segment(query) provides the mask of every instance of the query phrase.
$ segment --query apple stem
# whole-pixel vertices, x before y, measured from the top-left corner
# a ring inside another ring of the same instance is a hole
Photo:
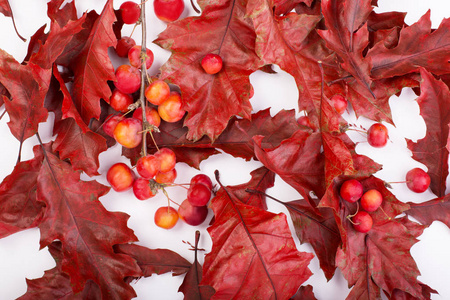
[[[350,220],[350,218],[354,217],[359,211],[359,202],[356,202],[357,206],[356,212],[354,214],[346,216],[348,217],[346,218]],[[353,225],[353,222],[352,223]]]
[[[381,211],[385,214],[386,218],[387,216],[389,220],[393,219],[386,213],[384,209],[380,206],[381,207],[379,207]]]

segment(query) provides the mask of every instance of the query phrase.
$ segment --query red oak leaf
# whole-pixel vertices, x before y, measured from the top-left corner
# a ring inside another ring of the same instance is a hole
[[[195,255],[194,262],[187,273],[178,291],[184,293],[184,300],[209,300],[215,293],[214,289],[210,286],[203,285],[199,285],[202,279],[202,267],[197,259],[198,248],[198,244],[200,236],[200,232],[196,230],[196,235],[195,244],[192,250],[195,250]]]
[[[0,50],[0,81],[5,87],[11,95],[11,100],[3,98],[7,112],[10,118],[8,125],[12,133],[21,143],[36,133],[38,128],[38,124],[47,120],[48,113],[44,107],[44,100],[50,83],[51,73],[51,69],[43,69],[32,63],[25,65],[21,65],[11,56],[2,50]]]
[[[410,205],[410,209],[404,212],[408,215],[412,216],[422,224],[429,226],[435,221],[440,221],[447,225],[450,229],[450,195],[445,195],[445,196],[421,203],[407,203]]]
[[[91,281],[88,281],[84,289],[81,293],[74,295],[70,283],[70,276],[63,272],[61,268],[61,261],[63,258],[62,247],[60,242],[54,242],[47,247],[56,262],[56,267],[45,272],[43,277],[31,280],[27,279],[27,292],[17,299],[22,300],[45,299],[101,299],[101,293],[99,287]]]
[[[74,169],[84,171],[88,176],[100,175],[97,171],[99,167],[99,160],[98,158],[100,153],[107,150],[106,139],[100,135],[92,131],[83,132],[73,119],[65,119],[55,124],[54,131],[57,137],[53,145],[53,151],[58,152],[62,160],[63,159],[69,159]]]
[[[372,66],[370,59],[364,58],[363,53],[364,49],[368,46],[369,36],[366,21],[372,10],[371,0],[322,0],[322,12],[324,17],[327,30],[319,30],[318,32],[332,50],[336,52],[339,57],[342,61],[341,65],[343,69],[350,73],[356,80],[360,84],[375,98],[376,97],[371,90],[371,85],[370,70]]]
[[[206,255],[203,271],[203,278],[201,284],[212,286],[216,292],[212,299],[228,299],[232,298],[241,299],[255,298],[266,299],[285,299],[295,294],[298,288],[311,274],[307,266],[312,258],[312,254],[298,252],[292,237],[284,214],[274,214],[255,207],[243,204],[228,188],[223,186],[211,202],[211,206],[215,214],[215,222],[208,230],[213,242],[212,251]],[[217,173],[216,180],[220,183]]]
[[[101,113],[100,106],[100,99],[109,100],[111,94],[111,90],[107,82],[115,80],[114,69],[108,54],[108,48],[116,45],[117,40],[111,26],[116,20],[113,8],[112,0],[108,0],[101,14],[96,20],[87,39],[86,43],[78,56],[71,61],[71,67],[74,73],[73,99],[79,113],[86,124],[88,124],[91,118],[99,118]]]
[[[43,154],[36,154],[35,158],[28,161],[18,163],[11,174],[4,179],[0,186],[0,239],[9,235],[25,229],[37,226],[39,224],[42,217],[44,206],[40,203],[36,201],[36,195],[37,179],[43,158]]]
[[[373,66],[371,72],[372,76],[377,79],[396,76],[418,71],[420,67],[424,67],[429,71],[437,75],[450,73],[450,67],[448,63],[450,59],[450,19],[444,19],[437,30],[431,31],[430,11],[428,11],[420,20],[409,27],[402,29],[398,46],[392,49],[388,49],[381,43],[376,44],[373,48],[369,50],[367,57],[371,59]]]
[[[285,205],[289,212],[297,235],[301,243],[305,243],[306,242],[311,244],[319,260],[321,269],[324,271],[325,277],[329,280],[333,277],[336,268],[335,261],[335,257],[338,246],[341,244],[341,238],[332,210],[328,208],[312,208],[306,200],[298,200],[297,201],[285,202],[279,202]]]
[[[13,14],[8,0],[0,0],[0,13],[4,14],[7,17],[11,17],[15,31],[16,31],[16,33],[21,40],[25,42],[26,40],[25,38],[20,35],[16,27],[16,26]]]
[[[308,286],[301,286],[297,292],[294,296],[289,299],[291,300],[317,300],[317,299],[314,294],[313,289],[314,288],[310,285],[306,285]]]
[[[310,193],[312,192],[320,199],[325,192],[325,184],[324,163],[323,154],[319,151],[322,145],[320,133],[313,133],[299,128],[290,138],[283,141],[278,147],[271,149],[264,149],[261,144],[263,139],[262,135],[253,137],[255,144],[255,154],[258,160],[262,162],[268,169],[279,175],[282,179],[293,187],[306,199],[315,207],[312,202]]]
[[[61,268],[63,272],[69,274],[71,282],[72,289],[75,294],[83,290],[87,281],[91,280],[99,286],[103,298],[114,299],[129,299],[135,296],[133,289],[124,281],[125,276],[139,277],[141,272],[139,267],[132,258],[126,255],[113,253],[113,245],[136,241],[134,234],[126,225],[128,216],[123,213],[107,211],[97,199],[110,189],[94,181],[84,182],[80,180],[80,172],[74,171],[71,165],[61,160],[49,151],[43,149],[44,160],[37,179],[37,200],[45,203],[46,209],[40,226],[41,238],[40,243],[42,248],[57,240],[61,241],[63,256]]]
[[[420,109],[420,113],[424,120],[427,128],[426,136],[415,143],[408,140],[408,148],[412,151],[414,159],[426,165],[431,180],[430,189],[439,197],[444,197],[446,188],[446,179],[448,175],[448,161],[449,151],[446,147],[449,136],[450,112],[450,94],[449,87],[441,81],[434,78],[434,76],[421,67],[420,72],[422,79],[420,86],[421,94],[417,99]]]
[[[375,216],[373,228],[366,234],[357,232],[349,221],[344,222],[344,226],[347,232],[346,248],[340,248],[337,253],[336,262],[350,286],[354,286],[347,299],[375,299],[380,298],[380,288],[390,296],[396,288],[404,291],[419,299],[425,299],[422,295],[422,285],[417,281],[417,277],[420,273],[410,253],[411,246],[418,242],[417,238],[422,232],[425,227],[410,221],[406,217],[380,222]],[[350,212],[343,210],[343,217]]]
[[[48,8],[47,13],[48,16],[52,21],[57,23],[61,27],[65,26],[69,21],[73,21],[77,20],[77,12],[74,1],[65,4],[63,8],[60,6],[66,1],[62,0],[52,0],[47,3]]]
[[[401,27],[405,26],[404,20],[407,13],[401,12],[397,12],[395,11],[391,12],[379,13],[379,14],[372,11],[368,17],[367,22],[369,31],[375,31],[382,30],[391,29],[395,27]]]
[[[247,1],[225,0],[216,2],[198,1],[203,11],[200,17],[190,17],[168,24],[167,29],[161,33],[155,43],[164,48],[172,51],[172,57],[163,65],[161,77],[181,86],[183,107],[188,113],[183,124],[189,128],[187,138],[191,140],[198,140],[206,134],[213,142],[226,127],[230,117],[237,115],[250,120],[251,106],[249,99],[250,89],[249,75],[258,69],[263,65],[255,53],[255,35],[252,21],[245,17]],[[219,54],[224,62],[222,70],[217,74],[209,75],[202,69],[201,61],[207,53]]]
[[[261,1],[253,0],[249,0],[247,9],[253,21],[257,35],[256,44],[256,51],[263,61],[267,64],[277,64],[282,69],[292,75],[296,82],[299,92],[299,105],[300,109],[305,109],[311,117],[318,115],[321,91],[321,78],[319,66],[317,61],[324,60],[328,53],[321,51],[321,47],[311,47],[308,37],[311,31],[314,31],[316,24],[320,21],[321,16],[291,13],[282,17],[273,14],[275,3],[269,0]],[[312,58],[307,52],[309,47],[314,49]]]
[[[172,272],[173,276],[184,274],[191,268],[191,263],[189,262],[178,254],[168,249],[151,249],[141,246],[133,244],[122,244],[114,246],[115,253],[125,254],[134,258],[141,269],[143,277],[148,277],[154,274],[160,275],[165,273]]]

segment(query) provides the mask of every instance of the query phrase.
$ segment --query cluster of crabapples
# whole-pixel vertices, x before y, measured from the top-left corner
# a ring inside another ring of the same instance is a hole
[[[383,195],[376,189],[370,189],[364,192],[363,186],[357,179],[350,179],[343,182],[339,191],[340,197],[344,200],[351,203],[359,202],[362,209],[357,211],[355,214],[348,217],[351,221],[355,230],[364,233],[368,232],[372,228],[373,222],[372,216],[368,213],[376,212],[375,211],[380,208],[383,201]],[[427,190],[430,184],[430,177],[426,172],[419,168],[414,168],[407,172],[406,177],[406,183],[408,188],[412,191],[417,193],[421,193]]]
[[[386,126],[381,123],[374,123],[367,131],[367,141],[372,147],[379,148],[383,147],[386,145],[389,138],[388,134],[388,130]],[[346,98],[339,94],[334,94],[330,99],[330,103],[337,113],[342,114],[346,111],[348,106],[348,102]],[[297,120],[298,124],[304,126],[315,129],[315,127],[308,116],[300,116]]]

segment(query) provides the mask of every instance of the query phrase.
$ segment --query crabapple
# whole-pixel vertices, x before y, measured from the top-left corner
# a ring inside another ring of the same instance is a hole
[[[305,126],[311,128],[313,128],[313,125],[309,117],[307,116],[301,116],[297,119],[297,123],[300,125]]]
[[[219,72],[222,68],[223,64],[222,59],[219,55],[211,53],[209,53],[202,58],[201,65],[202,67],[207,74],[215,74]]]
[[[177,210],[176,210],[172,207],[168,206],[165,206],[158,208],[154,216],[154,221],[157,226],[166,229],[170,229],[174,227],[178,221],[179,217]]]
[[[106,119],[102,127],[104,132],[109,136],[113,137],[114,135],[114,130],[117,125],[123,118],[123,116],[110,114]]]
[[[158,18],[159,19],[165,22],[171,22],[177,20],[181,15],[184,10],[184,1],[182,0],[154,0],[153,5],[155,14]]]
[[[414,192],[419,193],[425,192],[428,188],[430,184],[430,176],[424,171],[420,168],[414,168],[407,172],[406,177],[406,182],[407,186],[410,190]]]
[[[127,118],[120,121],[116,126],[114,130],[114,137],[117,142],[123,146],[127,148],[134,148],[140,144],[142,140],[142,133],[141,135],[142,127],[142,122],[134,118]]]
[[[205,221],[208,214],[208,208],[205,206],[194,206],[190,204],[188,200],[184,200],[178,209],[178,212],[179,218],[189,225],[195,226],[199,225]]]
[[[141,57],[141,46],[136,45],[131,48],[128,53],[128,58],[131,65],[132,66],[137,68],[140,69],[142,64]],[[149,69],[153,63],[154,59],[154,55],[152,51],[150,49],[146,48],[146,69]]]
[[[140,6],[136,3],[132,1],[127,1],[123,3],[122,3],[119,9],[121,12],[122,19],[125,24],[134,24],[139,20],[140,16]]]
[[[348,105],[347,100],[343,96],[339,94],[336,94],[332,96],[330,100],[332,105],[339,114],[343,114],[346,110]]]
[[[146,106],[146,118],[148,123],[157,127],[159,127],[160,123],[161,123],[161,119],[159,115],[157,110],[155,108]],[[142,123],[142,107],[138,107],[133,113],[132,117],[137,119],[141,121]]]
[[[359,232],[364,233],[369,232],[373,225],[373,220],[369,213],[365,211],[359,211],[352,219],[354,229]]]
[[[125,36],[118,40],[116,47],[116,52],[119,57],[124,57],[122,58],[128,57],[128,53],[131,48],[136,45],[136,43],[134,39],[130,37]]]
[[[135,180],[135,176],[133,172],[126,164],[122,163],[116,163],[110,167],[107,173],[106,177],[108,182],[115,191],[120,192],[125,191],[132,188],[134,180]]]
[[[388,138],[388,129],[383,124],[379,123],[375,123],[368,129],[367,134],[367,140],[369,144],[373,147],[379,148],[383,147],[387,144]]]
[[[376,211],[383,201],[383,197],[381,193],[378,190],[374,189],[370,189],[362,195],[361,200],[361,204],[362,208],[368,212],[372,212]]]
[[[170,149],[168,148],[162,148],[154,154],[159,159],[160,163],[160,171],[164,173],[174,169],[176,162],[176,156],[174,152]]]
[[[154,80],[145,90],[145,96],[147,100],[151,103],[155,105],[159,105],[169,98],[170,93],[170,89],[169,85],[165,82],[161,80]]]
[[[133,192],[137,199],[141,200],[145,200],[155,196],[150,186],[150,181],[146,179],[142,178],[139,178],[134,181],[133,186]]]
[[[154,180],[158,183],[163,184],[169,184],[174,182],[177,176],[177,172],[175,168],[167,172],[158,172],[155,176]]]
[[[182,106],[181,99],[181,95],[177,92],[171,92],[169,97],[162,103],[158,106],[158,112],[161,118],[167,122],[172,122],[170,123],[176,122],[182,119],[185,113],[185,111],[180,107]]]
[[[190,184],[191,186],[197,184],[203,184],[209,188],[211,191],[213,186],[211,179],[206,175],[202,174],[197,174],[199,175],[196,175],[190,180]]]
[[[191,205],[196,206],[202,206],[206,205],[209,201],[211,197],[211,191],[206,185],[199,183],[190,186],[187,193],[187,199]]]
[[[160,168],[160,162],[158,158],[154,155],[145,155],[147,156],[140,157],[136,164],[136,170],[140,176],[146,179],[150,179],[152,178],[159,172]]]
[[[363,187],[361,183],[357,180],[355,179],[351,179],[346,181],[341,185],[340,192],[340,196],[345,200],[349,202],[353,203],[359,200],[363,194]]]
[[[135,102],[132,96],[128,94],[124,93],[117,89],[115,89],[112,93],[112,94],[109,100],[112,108],[117,111],[124,113],[128,111],[128,107]]]
[[[125,94],[132,94],[138,90],[141,84],[140,71],[136,68],[129,65],[122,65],[117,68],[115,73],[116,77],[116,82],[114,82],[115,87]]]

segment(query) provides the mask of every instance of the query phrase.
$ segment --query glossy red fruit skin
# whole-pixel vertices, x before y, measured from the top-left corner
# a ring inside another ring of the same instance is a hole
[[[188,200],[184,200],[178,209],[179,218],[182,220],[186,223],[192,226],[196,226],[201,224],[206,220],[208,213],[208,208],[205,206],[194,206],[190,204]]]
[[[313,127],[313,125],[309,117],[307,116],[301,116],[297,119],[297,123],[300,125],[308,127],[312,129]]]
[[[222,59],[219,55],[211,53],[210,53],[206,55],[205,55],[201,62],[202,67],[207,74],[215,74],[219,72],[222,68],[223,67],[223,63]]]
[[[118,143],[127,148],[134,148],[140,144],[142,140],[142,133],[141,135],[142,127],[142,122],[136,119],[132,118],[126,118],[119,122],[116,126],[114,130],[114,138]]]
[[[190,186],[187,193],[187,199],[191,205],[196,206],[205,206],[209,201],[211,197],[211,189],[209,189],[206,185],[199,183],[200,184],[195,184]]]
[[[332,104],[335,109],[339,114],[343,114],[346,111],[348,104],[347,100],[343,96],[339,94],[336,94],[332,96],[330,100]]]
[[[198,174],[191,178],[190,184],[191,186],[197,184],[203,184],[209,188],[211,191],[213,186],[211,179],[206,175],[204,174]]]
[[[157,183],[164,184],[169,184],[174,182],[177,176],[177,172],[175,168],[167,172],[158,172],[155,177],[154,179]]]
[[[155,156],[159,159],[160,163],[160,171],[164,173],[164,172],[168,172],[173,169],[175,168],[176,162],[176,156],[175,154],[171,149],[167,148],[161,148],[157,153],[156,151]]]
[[[119,57],[124,57],[122,58],[128,57],[128,53],[131,48],[136,45],[136,43],[134,39],[130,37],[125,36],[118,40],[116,47],[116,52]]]
[[[117,111],[120,112],[124,113],[128,111],[128,107],[135,102],[132,96],[128,94],[126,94],[117,89],[115,89],[112,93],[112,94],[109,100],[112,108]]]
[[[364,233],[366,233],[371,230],[371,229],[373,225],[373,220],[371,216],[365,211],[359,211],[352,219],[354,229],[359,232]]]
[[[137,45],[131,48],[128,53],[128,58],[131,65],[132,66],[137,68],[140,69],[142,65],[140,56],[141,54],[141,46]],[[154,55],[152,51],[150,49],[146,48],[146,56],[147,54],[146,63],[146,69],[149,69],[153,63],[154,59]]]
[[[340,196],[345,200],[349,202],[353,203],[359,200],[363,194],[363,187],[361,183],[357,180],[355,179],[351,179],[346,181],[341,185],[340,192]]]
[[[104,132],[109,136],[113,137],[114,135],[114,130],[117,125],[123,118],[122,116],[118,115],[114,115],[110,114],[106,119],[102,127]]]
[[[171,92],[170,95],[167,100],[166,100],[158,106],[158,113],[163,120],[171,123],[176,122],[182,119],[185,114],[185,111],[180,107],[182,107],[181,96],[178,92]]]
[[[143,178],[138,178],[134,181],[133,186],[133,192],[137,199],[141,200],[145,200],[155,196],[152,191],[150,187],[150,181]]]
[[[145,96],[146,98],[151,104],[158,105],[162,104],[165,100],[167,100],[170,95],[170,89],[169,85],[165,82],[161,80],[154,80],[145,90]]]
[[[377,210],[379,208],[383,201],[383,197],[381,193],[377,190],[375,189],[370,189],[362,195],[360,202],[363,209],[368,212],[373,212]]]
[[[123,22],[126,24],[134,24],[139,20],[140,14],[140,6],[136,3],[132,1],[127,1],[123,3],[122,4],[119,9],[120,9]]]
[[[157,110],[155,108],[146,106],[146,118],[148,123],[157,127],[159,127],[161,122],[161,119],[159,115]],[[142,123],[142,109],[143,108],[139,107],[133,113],[132,117],[137,119],[141,121]]]
[[[135,92],[139,89],[141,83],[140,80],[140,73],[139,69],[133,67],[128,65],[122,65],[117,68],[115,73],[116,77],[116,82],[114,82],[115,87],[125,94],[131,94]]]
[[[136,164],[136,170],[140,176],[146,179],[152,179],[160,170],[160,162],[158,158],[156,156],[152,155],[148,155],[140,158],[139,159]]]
[[[406,183],[408,188],[412,191],[417,193],[421,193],[425,192],[428,188],[430,184],[431,180],[429,175],[424,171],[420,168],[414,168],[407,172],[406,177]]]
[[[182,0],[154,0],[153,5],[155,14],[158,18],[159,19],[165,22],[171,22],[176,20],[180,17],[184,10],[184,1]]]
[[[169,229],[173,228],[176,224],[179,218],[178,212],[172,207],[164,206],[159,208],[158,208],[156,212],[155,211],[154,221],[157,226],[165,229]]]
[[[383,124],[379,123],[375,123],[368,129],[367,134],[367,140],[369,144],[373,147],[378,148],[384,147],[387,143],[388,139],[388,129]]]
[[[110,167],[107,173],[106,177],[108,182],[114,190],[118,192],[122,192],[131,189],[133,185],[134,179],[135,181],[135,176],[133,172],[126,164],[122,163],[116,163]]]

